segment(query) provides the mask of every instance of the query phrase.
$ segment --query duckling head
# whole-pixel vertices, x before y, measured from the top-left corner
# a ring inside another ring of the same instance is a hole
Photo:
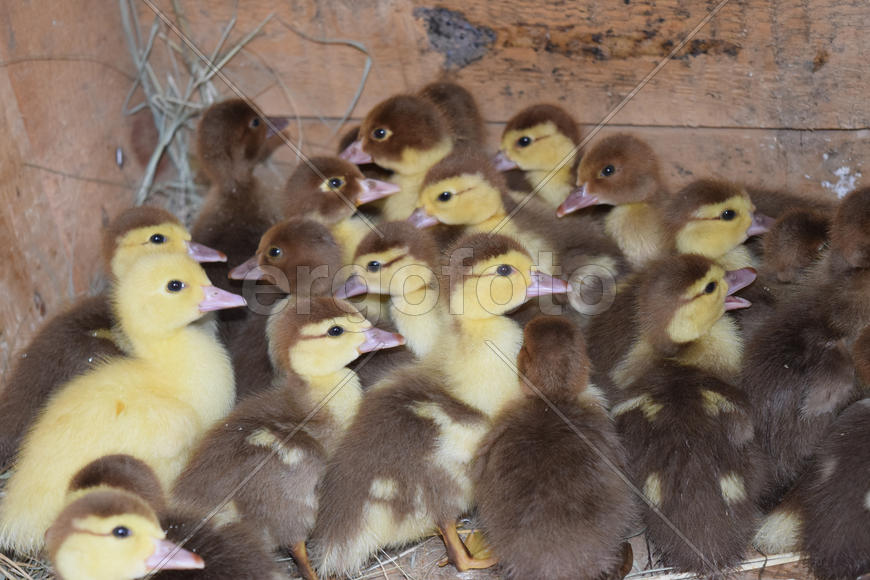
[[[629,134],[615,134],[602,140],[585,153],[578,166],[577,177],[578,189],[567,197],[556,212],[560,217],[586,207],[594,205],[620,205],[648,201],[661,192],[662,184],[659,161],[652,148],[645,142]]]
[[[140,258],[116,283],[113,297],[117,314],[122,327],[131,339],[146,337],[154,339],[186,326],[201,317],[209,311],[246,305],[242,297],[213,287],[200,265],[185,254],[156,254]]]
[[[502,135],[500,150],[493,161],[496,169],[503,171],[518,168],[524,171],[550,171],[565,158],[572,154],[576,145],[580,142],[580,131],[574,119],[562,108],[547,104],[537,104],[522,110],[509,120]]]
[[[722,181],[708,180],[699,180],[686,186],[665,203],[665,218],[670,230],[675,232],[675,245],[678,253],[695,253],[715,259],[720,258],[752,236],[766,232],[772,223],[772,219],[755,211],[755,207],[745,189],[737,185]]]
[[[449,124],[437,106],[427,99],[411,95],[398,95],[381,102],[368,113],[360,128],[359,137],[340,154],[342,158],[357,164],[373,163],[402,175],[412,175],[424,172],[447,155],[452,147]]]
[[[863,188],[850,193],[841,201],[834,219],[831,230],[831,252],[844,269],[865,269],[870,268],[870,188]]]
[[[405,343],[401,335],[385,331],[375,327],[348,302],[332,298],[316,297],[309,300],[288,301],[286,305],[269,324],[268,331],[271,358],[276,367],[305,376],[323,376],[340,370],[364,353],[397,346]]]
[[[154,511],[143,499],[125,490],[102,487],[87,491],[63,510],[46,533],[46,549],[59,576],[65,580],[131,580],[161,569],[202,569],[205,564],[199,556],[181,548],[167,540]]]
[[[302,163],[293,171],[284,188],[285,214],[291,216],[305,216],[328,225],[333,225],[351,217],[355,212],[357,206],[365,204],[398,192],[400,188],[394,184],[379,180],[366,178],[355,164],[336,157],[313,157],[306,163]]]
[[[397,221],[379,225],[379,232],[371,232],[361,241],[356,250],[353,265],[354,272],[336,292],[335,297],[343,299],[367,293],[396,296],[408,294],[429,286],[437,278],[435,273],[438,263],[438,248],[431,236],[406,221]]]
[[[197,262],[226,262],[226,255],[218,251],[192,241],[190,234],[176,217],[167,211],[156,207],[141,206],[128,209],[121,213],[103,229],[103,254],[109,265],[109,270],[115,278],[123,276],[133,262],[143,256],[158,253],[181,254],[186,253]]]
[[[672,351],[675,347],[693,342],[706,335],[727,310],[745,308],[751,305],[747,300],[733,295],[738,290],[748,285],[755,279],[756,273],[751,267],[727,272],[712,260],[698,254],[681,254],[662,259],[650,265],[638,291],[637,308],[638,320],[643,334],[651,339],[654,346],[665,352]]]
[[[515,309],[531,298],[548,294],[567,292],[570,288],[567,283],[536,270],[529,254],[516,240],[505,236],[486,234],[474,234],[461,237],[448,252],[449,263],[445,270],[446,279],[441,284],[442,290],[448,292],[450,313],[469,319],[485,319],[503,315]]]
[[[228,181],[243,183],[250,180],[256,165],[267,158],[281,142],[273,137],[287,125],[287,119],[282,117],[260,117],[243,99],[231,99],[214,104],[203,113],[197,132],[197,151],[204,170],[214,182],[221,183]]]
[[[506,188],[503,177],[480,155],[464,152],[449,156],[437,164],[427,173],[418,198],[418,207],[408,220],[420,229],[440,223],[448,225],[477,225],[504,211],[502,192]]]
[[[255,255],[229,272],[229,278],[240,280],[263,280],[276,285],[284,292],[305,297],[330,294],[331,290],[331,277],[341,268],[341,249],[326,226],[313,220],[294,218],[274,225],[262,236]]]
[[[764,265],[781,283],[793,283],[805,269],[820,259],[827,245],[830,223],[830,219],[822,213],[810,209],[794,208],[779,216],[763,239]]]
[[[565,317],[555,316],[538,316],[530,321],[524,328],[523,344],[518,357],[518,367],[521,374],[544,395],[551,399],[563,399],[567,397],[575,397],[588,385],[590,367],[585,341],[579,328]],[[538,396],[522,379],[520,383],[527,395]]]

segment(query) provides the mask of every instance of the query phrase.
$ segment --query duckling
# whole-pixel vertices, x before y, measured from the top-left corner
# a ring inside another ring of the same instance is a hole
[[[580,142],[580,130],[575,120],[563,108],[548,104],[539,104],[525,108],[509,120],[502,134],[501,147],[493,162],[497,170],[506,171],[517,168],[524,172],[525,178],[531,188],[540,187],[538,197],[556,210],[574,189],[576,181],[576,168],[581,155],[574,153]],[[547,181],[547,176],[564,161],[563,166]]]
[[[482,142],[475,140],[483,131],[475,126],[481,122],[472,95],[461,86],[450,83],[426,86],[417,95],[396,95],[382,102],[369,112],[359,129],[361,137],[341,153],[342,158],[357,164],[374,163],[393,172],[391,181],[399,186],[401,191],[384,201],[383,218],[387,221],[405,220],[413,212],[422,183],[427,171],[456,148],[466,150],[480,146]]]
[[[389,179],[392,174],[392,172],[379,166],[374,163],[362,163],[357,166],[365,177],[384,181]],[[338,155],[345,151],[349,146],[359,139],[360,126],[356,125],[347,130],[340,138],[336,153]]]
[[[94,460],[77,473],[70,484],[69,503],[46,533],[46,549],[61,580],[112,580],[137,578],[146,576],[163,580],[208,578],[212,580],[233,579],[286,578],[252,531],[240,522],[217,529],[201,517],[186,514],[176,509],[168,510],[158,477],[145,463],[129,455],[115,454]]]
[[[347,302],[328,298],[298,299],[275,315],[269,326],[270,355],[280,372],[272,390],[247,398],[225,419],[208,432],[176,484],[172,495],[184,505],[192,506],[201,513],[210,513],[232,500],[234,510],[242,519],[265,529],[271,546],[289,548],[305,579],[317,578],[308,561],[305,541],[314,524],[317,508],[316,486],[325,468],[326,460],[355,414],[362,396],[359,378],[346,366],[361,354],[402,344],[402,336],[375,328]]]
[[[8,467],[26,429],[50,395],[62,384],[94,367],[100,361],[111,356],[120,356],[127,341],[119,332],[110,330],[116,325],[107,294],[82,299],[44,323],[36,335],[17,356],[17,361],[0,396],[0,468]],[[140,257],[154,253],[186,253],[198,261],[217,261],[227,258],[219,252],[190,240],[190,236],[175,216],[160,208],[143,206],[126,210],[109,223],[103,232],[103,253],[108,272],[113,279],[123,276]]]
[[[312,220],[295,218],[275,224],[264,234],[254,256],[230,272],[230,278],[242,280],[262,280],[272,285],[254,286],[246,291],[249,307],[252,313],[227,339],[227,347],[231,355],[237,388],[237,400],[270,387],[274,371],[269,355],[266,334],[267,324],[274,307],[289,293],[295,299],[329,295],[332,290],[332,280],[341,267],[340,248],[326,226]]]
[[[783,302],[751,339],[748,345],[742,384],[751,402],[760,442],[773,468],[773,479],[762,500],[765,509],[776,505],[804,468],[816,445],[839,413],[861,395],[855,383],[855,370],[847,349],[870,320],[870,187],[850,193],[842,200],[831,226],[829,246],[821,260],[807,277],[801,289]]]
[[[315,157],[299,165],[288,180],[284,190],[284,213],[286,217],[302,217],[320,222],[328,227],[343,250],[343,264],[351,263],[354,251],[360,240],[372,230],[372,225],[357,212],[357,207],[397,193],[400,188],[395,184],[365,177],[356,165],[342,159],[333,157]]]
[[[273,195],[266,191],[254,175],[255,167],[271,155],[279,142],[273,130],[279,131],[287,125],[285,118],[262,118],[242,99],[231,99],[214,104],[203,113],[197,132],[197,153],[201,168],[211,180],[212,186],[192,228],[193,238],[221,249],[228,255],[226,264],[207,267],[206,272],[217,287],[226,290],[238,290],[239,286],[228,281],[227,273],[255,252],[258,240],[266,230],[280,218],[280,212]],[[243,315],[242,310],[229,318]]]
[[[399,370],[367,392],[354,419],[329,462],[321,487],[320,509],[310,542],[313,561],[321,575],[339,575],[357,570],[380,547],[404,544],[439,529],[446,543],[449,560],[460,570],[490,565],[494,562],[471,559],[456,531],[456,518],[472,506],[470,467],[477,445],[502,407],[521,393],[513,362],[522,343],[522,332],[518,324],[503,315],[529,298],[547,292],[566,292],[567,284],[532,269],[531,257],[517,242],[504,236],[477,234],[460,238],[451,253],[442,287],[451,315],[449,324],[442,332],[438,347],[420,362]]]
[[[0,509],[0,545],[23,552],[40,548],[43,533],[63,507],[64,492],[73,474],[91,460],[110,453],[130,453],[152,466],[166,486],[181,470],[194,443],[207,428],[230,410],[235,397],[232,371],[227,353],[216,339],[212,327],[194,324],[207,311],[245,305],[242,297],[212,287],[201,266],[184,254],[142,256],[116,284],[113,290],[114,314],[130,345],[129,357],[110,359],[86,373],[72,379],[57,390],[24,439]]]
[[[625,469],[625,452],[608,414],[602,393],[588,383],[589,364],[581,331],[563,317],[543,316],[534,319],[524,328],[524,341],[517,360],[524,396],[509,405],[498,416],[493,427],[481,444],[475,468],[475,496],[483,529],[508,579],[545,578],[549,579],[604,578],[623,565],[622,542],[638,514],[632,493],[617,471]]]
[[[405,337],[407,345],[417,358],[425,357],[437,344],[446,316],[445,304],[439,302],[437,271],[440,265],[438,249],[433,239],[424,231],[419,230],[408,222],[387,222],[378,226],[379,232],[371,232],[357,247],[353,263],[354,272],[335,293],[336,298],[346,299],[366,292],[390,296],[390,316],[400,333]]]
[[[763,483],[760,454],[754,439],[748,402],[741,390],[721,378],[723,368],[733,368],[741,350],[740,336],[734,323],[722,315],[728,310],[750,306],[746,300],[728,294],[725,271],[713,261],[698,255],[679,255],[652,263],[638,289],[637,310],[642,331],[635,352],[644,352],[632,361],[631,376],[624,399],[611,410],[629,456],[628,463],[630,475],[650,506],[643,509],[647,535],[665,565],[718,578],[741,560],[745,549],[749,544],[758,514],[755,502]]]

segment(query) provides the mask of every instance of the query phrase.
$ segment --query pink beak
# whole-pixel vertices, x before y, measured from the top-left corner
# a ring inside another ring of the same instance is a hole
[[[155,540],[156,547],[154,552],[145,562],[148,571],[183,569],[201,569],[205,567],[205,562],[199,555],[181,548],[169,540]]]
[[[186,242],[188,256],[200,263],[205,262],[226,262],[227,256],[222,252],[201,244],[191,241]]]
[[[357,350],[361,354],[377,350],[395,347],[405,344],[405,339],[401,334],[393,333],[380,329],[376,327],[372,327],[364,332],[365,342],[359,346]]]
[[[356,198],[356,205],[360,205],[374,201],[399,192],[401,188],[396,184],[374,179],[364,179],[360,181],[362,189]]]
[[[492,162],[496,170],[502,172],[518,168],[517,163],[510,159],[504,152],[500,150],[493,158]]]
[[[200,312],[206,312],[237,307],[246,306],[246,301],[242,296],[228,292],[214,286],[203,286],[205,293],[205,299],[199,305]]]
[[[768,232],[775,221],[773,218],[761,213],[755,212],[753,215],[752,223],[746,232],[746,236],[749,237],[761,234]]]
[[[724,278],[728,286],[727,296],[729,296],[751,284],[757,278],[757,271],[753,268],[748,267],[726,272]]]
[[[373,161],[371,156],[362,149],[362,144],[361,140],[357,140],[352,143],[343,151],[339,155],[339,157],[350,162],[358,165],[372,163]]]
[[[752,305],[751,302],[743,298],[735,296],[726,296],[725,303],[725,310],[728,311],[738,309],[748,308]]]
[[[289,125],[289,119],[286,117],[266,117],[267,132],[266,137],[268,139],[278,134]]]
[[[418,207],[406,220],[418,229],[424,229],[438,224],[439,223],[438,219],[428,214],[423,207]]]
[[[244,279],[259,280],[263,278],[263,272],[259,267],[257,255],[255,255],[230,271],[228,275],[228,279],[239,280],[246,280]]]
[[[569,284],[562,280],[543,273],[534,269],[531,274],[532,282],[527,288],[526,293],[526,300],[544,295],[565,293],[569,292],[571,288]]]
[[[334,292],[334,297],[340,299],[345,299],[367,293],[368,289],[366,282],[361,276],[354,274],[349,277],[344,285]]]
[[[557,217],[562,217],[568,214],[583,208],[598,204],[600,203],[597,197],[588,194],[585,183],[567,197],[557,209],[556,213]]]

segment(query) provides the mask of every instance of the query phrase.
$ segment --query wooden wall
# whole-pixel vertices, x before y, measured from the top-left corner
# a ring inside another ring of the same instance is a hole
[[[347,45],[317,43],[311,39],[352,40],[365,44],[374,62],[353,118],[358,120],[376,102],[397,91],[410,91],[444,73],[469,87],[479,98],[495,144],[504,122],[523,106],[543,100],[561,104],[591,129],[718,3],[704,0],[583,0],[423,3],[406,0],[362,1],[341,0],[245,1],[208,1],[152,0],[155,6],[187,30],[195,44],[210,54],[226,22],[237,18],[228,43],[232,44],[272,13],[262,32],[224,69],[230,78],[270,113],[300,116],[306,154],[334,151],[340,120],[359,84],[366,57]],[[867,183],[865,161],[870,151],[870,77],[866,61],[870,55],[870,9],[865,0],[731,0],[612,121],[608,130],[631,130],[649,139],[659,150],[673,186],[698,176],[713,175],[817,195],[833,195]],[[75,295],[87,291],[99,270],[98,242],[100,220],[129,204],[143,168],[130,158],[130,118],[122,116],[121,105],[135,73],[121,32],[119,4],[111,0],[5,2],[0,37],[0,91],[4,112],[0,119],[4,141],[0,149],[0,239],[8,251],[1,277],[5,298],[0,310],[0,353],[3,363],[42,320]],[[296,162],[289,150],[278,152],[279,169],[285,172]],[[144,25],[150,25],[155,12],[143,1],[139,13]],[[114,163],[117,146],[128,152],[123,169]]]

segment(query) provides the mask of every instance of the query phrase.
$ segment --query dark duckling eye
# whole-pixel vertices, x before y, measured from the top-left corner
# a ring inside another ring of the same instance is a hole
[[[722,220],[726,221],[730,221],[734,219],[736,216],[736,211],[731,209],[727,209],[722,212],[720,216]]]
[[[507,264],[502,264],[497,267],[496,272],[499,276],[509,276],[513,271],[513,267]]]
[[[331,327],[330,327],[327,332],[328,336],[335,337],[339,336],[344,333],[344,331],[343,327],[336,325]]]
[[[379,271],[381,267],[381,263],[377,261],[370,261],[366,266],[367,271],[372,272],[377,272]]]
[[[704,293],[708,294],[712,294],[716,289],[718,284],[714,281],[712,281],[708,283],[704,289]]]
[[[612,165],[606,165],[601,171],[601,175],[604,177],[608,177],[612,176],[615,172],[615,167]]]
[[[255,128],[259,127],[260,123],[260,120],[257,116],[250,121],[249,126],[251,128]]]
[[[343,179],[336,177],[332,177],[334,178],[329,179],[328,183],[330,187],[330,188],[337,189],[343,186],[345,182],[344,181]]]
[[[376,128],[371,134],[373,139],[379,141],[383,140],[387,137],[387,133],[386,129],[382,128]]]
[[[119,538],[126,538],[133,534],[130,529],[124,526],[117,526],[111,532],[114,537]]]
[[[452,197],[452,192],[446,191],[439,193],[437,200],[440,202],[445,202],[449,201]]]
[[[156,234],[151,235],[148,242],[156,244],[161,244],[165,243],[166,239],[164,235],[159,233],[154,233]]]
[[[174,293],[182,290],[185,286],[183,282],[178,280],[172,280],[166,286],[167,290]]]
[[[517,140],[517,144],[519,147],[524,148],[528,146],[532,143],[532,141],[531,137],[527,136],[522,136]]]
[[[282,252],[281,248],[274,246],[268,249],[267,253],[269,257],[273,258],[277,258],[281,256],[283,252]]]

